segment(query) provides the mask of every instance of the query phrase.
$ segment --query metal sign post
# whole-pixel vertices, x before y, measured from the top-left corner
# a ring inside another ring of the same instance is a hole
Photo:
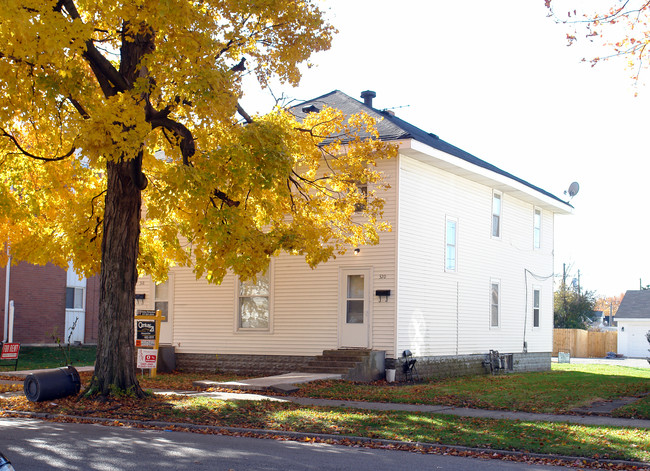
[[[135,317],[136,329],[135,347],[146,351],[138,352],[138,363],[137,368],[150,369],[150,377],[155,377],[157,369],[156,367],[158,354],[160,329],[162,314],[160,310],[138,310]]]

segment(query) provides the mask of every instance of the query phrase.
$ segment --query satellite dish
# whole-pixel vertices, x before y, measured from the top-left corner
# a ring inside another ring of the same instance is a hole
[[[579,191],[579,186],[578,182],[572,182],[569,187],[564,193],[565,195],[568,194],[570,198],[573,198]]]

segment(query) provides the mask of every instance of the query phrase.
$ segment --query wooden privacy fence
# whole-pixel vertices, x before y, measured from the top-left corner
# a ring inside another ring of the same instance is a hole
[[[559,352],[569,352],[572,357],[601,358],[606,356],[609,351],[617,353],[617,332],[613,331],[601,332],[596,332],[577,329],[554,329],[553,344],[553,356],[557,356]]]

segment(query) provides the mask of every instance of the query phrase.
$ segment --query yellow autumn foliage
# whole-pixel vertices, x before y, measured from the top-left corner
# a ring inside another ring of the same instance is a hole
[[[392,156],[396,150],[385,143],[360,137],[374,132],[374,122],[365,115],[347,117],[332,108],[309,114],[302,123],[281,107],[245,122],[237,113],[243,69],[256,75],[262,85],[272,77],[296,85],[301,77],[298,66],[316,51],[328,49],[334,29],[323,18],[316,2],[304,0],[129,0],[3,0],[0,10],[0,242],[9,241],[13,258],[39,264],[51,261],[65,267],[70,260],[86,277],[100,271],[107,162],[126,162],[140,155],[147,186],[141,193],[144,217],[141,223],[138,270],[163,280],[171,265],[193,266],[196,274],[218,284],[229,269],[247,278],[265,267],[270,257],[283,251],[302,255],[312,267],[355,245],[377,243],[379,231],[389,228],[382,222],[381,177],[375,166],[376,160]],[[359,184],[368,185],[367,195],[359,189]],[[6,263],[6,253],[1,252],[0,265]],[[364,205],[363,215],[354,211]]]

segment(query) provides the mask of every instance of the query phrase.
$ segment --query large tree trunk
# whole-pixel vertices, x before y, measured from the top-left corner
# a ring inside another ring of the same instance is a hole
[[[105,211],[103,225],[102,256],[99,309],[98,344],[94,378],[89,390],[90,394],[98,393],[104,396],[109,395],[114,387],[129,392],[141,398],[143,393],[137,381],[134,340],[134,298],[137,279],[137,262],[139,246],[141,208],[141,186],[136,185],[134,175],[141,175],[139,171],[139,158],[107,163],[107,190],[105,198]]]

